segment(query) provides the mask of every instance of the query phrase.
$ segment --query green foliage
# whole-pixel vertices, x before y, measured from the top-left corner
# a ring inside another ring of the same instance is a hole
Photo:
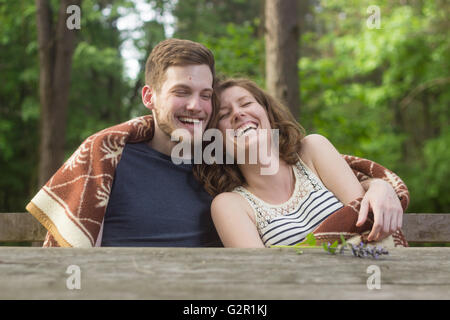
[[[211,49],[215,56],[217,73],[220,75],[225,75],[229,77],[249,77],[260,85],[264,83],[263,77],[264,73],[264,45],[262,39],[258,39],[254,37],[255,27],[248,23],[244,23],[241,27],[233,24],[228,24],[225,29],[226,35],[219,37],[213,37],[204,33],[199,33],[198,41],[203,43]]]
[[[301,12],[302,29],[299,69],[301,99],[300,122],[309,133],[318,133],[327,136],[340,152],[369,158],[395,171],[408,185],[411,195],[410,212],[450,212],[449,188],[450,168],[448,164],[450,139],[449,126],[450,110],[450,41],[448,20],[449,8],[445,1],[406,1],[402,4],[390,1],[353,0],[344,2],[336,0],[309,1],[308,13]],[[264,29],[261,21],[262,1],[188,0],[173,2],[166,0],[148,0],[158,14],[153,20],[143,22],[136,30],[122,31],[117,28],[118,19],[136,10],[134,0],[111,1],[82,0],[82,22],[73,59],[67,133],[66,156],[70,155],[83,139],[98,130],[147,112],[140,101],[140,89],[144,83],[144,67],[146,58],[156,43],[166,37],[161,15],[171,9],[176,20],[174,36],[203,42],[215,53],[217,74],[250,77],[264,88]],[[0,1],[0,173],[0,211],[23,211],[24,205],[36,191],[40,108],[38,95],[39,65],[34,1]],[[140,72],[137,79],[129,79],[120,49],[129,38],[133,41],[140,55]],[[381,14],[381,29],[369,29],[366,25],[368,6],[378,4]],[[60,2],[52,1],[55,16]]]
[[[443,1],[418,2],[401,5],[386,1],[377,1],[381,14],[381,29],[370,29],[365,25],[368,17],[366,10],[373,3],[369,1],[353,1],[345,4],[339,1],[321,1],[312,9],[315,23],[306,26],[301,40],[303,53],[299,62],[302,104],[300,121],[307,131],[320,133],[328,137],[341,152],[371,159],[397,172],[409,187],[411,195],[410,212],[449,212],[448,187],[449,170],[447,150],[450,96],[449,87],[450,42],[447,15],[442,13],[449,9]]]
[[[409,187],[411,196],[409,212],[450,212],[448,185],[450,167],[448,163],[448,134],[450,95],[450,41],[448,23],[448,8],[443,1],[409,3],[402,5],[386,1],[377,1],[381,14],[381,29],[369,29],[366,24],[369,15],[366,10],[373,3],[369,1],[355,1],[345,2],[335,0],[310,3],[309,15],[303,17],[303,22],[299,68],[301,99],[300,122],[309,133],[318,133],[327,136],[341,153],[354,155],[374,160],[399,174]],[[202,42],[212,49],[216,57],[218,72],[230,76],[245,76],[251,78],[264,87],[264,40],[259,31],[261,27],[257,18],[249,16],[242,24],[226,23],[220,15],[215,26],[221,26],[219,33],[204,28],[190,30],[192,38]]]
[[[26,1],[16,1],[12,2],[0,1],[0,19],[1,23],[0,34],[0,157],[0,211],[9,211],[18,210],[23,211],[23,199],[30,195],[30,190],[36,181],[37,148],[39,144],[38,138],[39,102],[37,94],[38,69],[35,14],[34,4]]]
[[[177,17],[175,37],[198,40],[197,36],[202,33],[206,33],[211,38],[223,37],[229,35],[229,30],[226,30],[226,26],[231,23],[235,25],[241,25],[245,23],[252,22],[255,18],[260,16],[261,11],[263,8],[263,1],[257,0],[243,1],[245,0],[185,0],[178,1],[172,13]]]
[[[174,37],[185,38],[200,42],[204,44],[211,49],[215,56],[217,74],[221,76],[236,77],[248,77],[264,87],[264,75],[265,71],[264,60],[264,42],[260,20],[263,7],[263,2],[259,0],[244,1],[240,0],[187,0],[178,2],[173,11],[177,19],[176,29]]]
[[[26,204],[37,191],[37,172],[39,145],[39,128],[40,106],[38,93],[39,67],[35,1],[0,1],[0,83],[0,212],[23,211]],[[110,0],[103,1],[83,0],[81,15],[81,28],[77,33],[77,45],[73,56],[66,141],[66,157],[70,156],[73,152],[86,137],[104,128],[129,119],[145,110],[140,103],[139,89],[142,84],[143,72],[138,80],[128,78],[125,73],[124,60],[119,50],[128,36],[117,28],[118,19],[125,14],[135,10],[133,1],[127,0],[114,1]],[[164,38],[164,30],[160,24],[155,21],[148,21],[138,28],[143,37],[139,42],[138,48],[143,54],[142,65],[153,45]],[[60,5],[59,1],[51,1],[54,20]]]
[[[313,233],[309,233],[306,237],[304,241],[296,245],[300,246],[303,245],[316,246],[316,241],[315,237]]]

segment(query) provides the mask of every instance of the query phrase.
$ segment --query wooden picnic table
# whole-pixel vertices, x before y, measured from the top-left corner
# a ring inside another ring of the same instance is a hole
[[[331,255],[320,249],[304,249],[302,254],[297,254],[294,250],[282,248],[260,249],[190,248],[94,248],[88,249],[13,247],[0,247],[0,299],[209,299],[354,299],[450,299],[450,247],[416,248],[397,248],[389,250],[389,255],[379,259],[355,258],[348,252],[342,256]],[[373,275],[368,269],[372,264],[380,269],[380,289],[369,289],[367,285],[368,278]],[[71,264],[80,270],[80,289],[68,289],[67,280],[75,274],[66,272]]]

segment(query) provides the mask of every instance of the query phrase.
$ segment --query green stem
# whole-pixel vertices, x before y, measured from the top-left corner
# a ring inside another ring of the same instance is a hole
[[[320,248],[324,248],[321,246],[298,246],[282,245],[273,245],[269,247],[274,248],[292,248],[296,249],[303,248],[301,249],[308,248],[306,249],[312,248],[310,249]]]

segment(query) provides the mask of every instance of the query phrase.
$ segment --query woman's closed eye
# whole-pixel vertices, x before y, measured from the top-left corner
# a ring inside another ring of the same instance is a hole
[[[221,120],[225,118],[229,115],[229,112],[222,112],[224,113],[219,113],[219,120]]]

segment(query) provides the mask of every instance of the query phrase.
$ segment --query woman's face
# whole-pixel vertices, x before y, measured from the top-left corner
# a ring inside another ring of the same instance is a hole
[[[217,126],[223,135],[225,144],[226,139],[232,139],[235,147],[238,139],[245,142],[245,149],[258,141],[258,136],[270,136],[270,132],[271,126],[265,108],[259,104],[252,94],[245,89],[239,86],[234,86],[224,90],[220,95],[220,107],[218,115],[218,122]],[[262,129],[266,130],[268,134],[260,135]]]

